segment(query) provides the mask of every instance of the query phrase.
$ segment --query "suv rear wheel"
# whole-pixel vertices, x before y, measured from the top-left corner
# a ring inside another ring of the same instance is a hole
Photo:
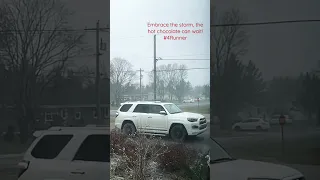
[[[126,122],[123,126],[122,128],[122,132],[127,135],[134,135],[132,134],[136,133],[136,129],[134,124],[131,122]]]
[[[178,125],[174,125],[170,130],[170,137],[175,141],[184,141],[187,135],[187,134],[186,130],[184,126],[180,124],[176,124]]]

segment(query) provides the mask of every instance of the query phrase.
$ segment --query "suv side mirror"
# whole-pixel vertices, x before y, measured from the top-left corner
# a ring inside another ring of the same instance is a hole
[[[160,111],[160,114],[165,115],[166,115],[168,114],[164,111]]]

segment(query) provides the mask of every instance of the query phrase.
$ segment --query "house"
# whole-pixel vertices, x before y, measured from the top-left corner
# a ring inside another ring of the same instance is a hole
[[[80,126],[90,124],[95,124],[97,119],[96,104],[81,104],[77,105],[42,105],[36,110],[35,115],[35,129],[44,129],[48,128],[48,126],[52,125],[59,126],[63,125]],[[0,116],[1,117],[0,124],[0,132],[3,132],[7,130],[8,126],[14,126],[16,130],[18,130],[17,121],[18,116],[15,114],[14,107],[10,106],[1,107]],[[110,116],[110,111],[109,104],[101,104],[101,115],[103,119],[103,123],[109,124]]]
[[[94,104],[81,104],[79,105],[43,105],[40,107],[38,112],[36,116],[36,121],[41,124],[44,123],[44,124],[49,123],[58,125],[62,123],[66,123],[68,125],[72,125],[72,126],[92,124],[96,123],[97,118],[96,105]],[[101,116],[103,119],[105,123],[109,123],[110,117],[110,111],[109,104],[101,104]]]

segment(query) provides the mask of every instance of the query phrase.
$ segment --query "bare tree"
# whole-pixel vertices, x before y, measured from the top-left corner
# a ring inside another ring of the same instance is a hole
[[[179,65],[175,63],[174,64],[160,65],[157,69],[157,76],[156,80],[158,85],[157,90],[157,91],[164,99],[164,95],[168,93],[170,100],[173,100],[173,97],[177,95],[176,91],[175,93],[177,85],[180,84],[181,80],[185,80],[187,78],[187,74],[186,65],[183,64]],[[149,76],[150,82],[150,84],[153,84],[153,72],[150,72]],[[164,92],[162,93],[159,92]]]
[[[246,29],[242,26],[238,25],[244,22],[244,19],[239,10],[233,9],[229,11],[223,12],[221,16],[213,6],[211,12],[213,17],[211,21],[211,25],[222,25],[231,24],[231,26],[223,26],[213,27],[211,30],[213,34],[211,38],[212,42],[212,55],[213,63],[211,63],[214,69],[213,73],[217,73],[217,75],[221,75],[223,68],[222,66],[225,61],[229,59],[230,55],[233,54],[237,57],[245,54],[247,50],[246,48],[248,44],[248,35]]]
[[[9,0],[4,3],[0,10],[1,11],[7,12],[6,18],[10,19],[10,25],[6,27],[5,36],[2,38],[4,46],[1,50],[2,55],[6,58],[5,64],[15,75],[15,81],[17,85],[16,89],[18,89],[16,103],[20,118],[18,116],[21,135],[23,139],[28,132],[29,121],[34,119],[34,110],[37,105],[38,94],[42,92],[45,88],[66,65],[72,57],[78,55],[81,49],[83,35],[71,30],[67,23],[67,20],[71,14],[65,5],[59,1],[55,0]]]
[[[110,65],[110,81],[114,87],[114,93],[117,105],[121,104],[120,103],[120,98],[123,88],[126,84],[131,83],[134,79],[136,75],[136,73],[133,69],[132,67],[133,67],[131,63],[124,59],[120,58],[113,58]]]

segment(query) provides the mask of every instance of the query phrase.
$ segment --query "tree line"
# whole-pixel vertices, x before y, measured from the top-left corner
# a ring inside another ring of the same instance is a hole
[[[175,64],[171,64],[161,65],[157,67],[156,87],[156,91],[157,99],[163,100],[167,100],[171,101],[176,98],[179,102],[183,101],[186,96],[192,96],[196,97],[200,96],[204,96],[208,99],[210,95],[209,84],[202,86],[197,86],[193,87],[191,83],[187,80],[188,76],[188,70],[186,65],[174,63]],[[138,71],[133,69],[133,65],[127,60],[122,58],[115,58],[111,60],[110,75],[110,81],[111,95],[111,99],[116,100],[115,104],[119,105],[121,100],[121,96],[127,94],[133,94],[140,95],[140,87]],[[146,84],[142,84],[141,92],[145,94],[146,93],[154,93],[154,71],[146,72],[150,82]]]
[[[72,14],[65,4],[59,1],[53,0],[9,0],[0,2],[0,19],[1,23],[0,34],[0,51],[1,57],[0,62],[2,66],[2,72],[6,72],[8,76],[5,78],[10,83],[4,86],[8,89],[1,91],[6,91],[6,95],[10,94],[14,105],[22,141],[26,140],[28,132],[28,126],[34,119],[35,110],[39,104],[41,97],[43,97],[48,87],[52,87],[54,82],[59,76],[61,71],[66,71],[72,62],[71,59],[83,53],[87,48],[83,40],[84,32],[73,30],[68,21]]]
[[[310,120],[312,114],[317,114],[317,121],[320,125],[320,105],[319,101],[320,95],[320,74],[313,72],[306,72],[296,77],[275,77],[272,81],[267,81],[263,79],[260,69],[255,65],[253,61],[245,61],[244,56],[248,51],[247,47],[249,40],[248,30],[241,26],[224,26],[220,27],[213,27],[211,39],[211,100],[211,114],[220,118],[220,128],[225,129],[230,128],[233,122],[233,117],[248,104],[259,107],[265,107],[273,109],[279,113],[284,113],[285,106],[289,103],[293,109],[299,109],[302,113],[307,114]],[[219,14],[213,6],[211,12],[215,18],[211,19],[211,24],[242,24],[245,20],[240,11],[234,9],[224,12],[219,12]]]

